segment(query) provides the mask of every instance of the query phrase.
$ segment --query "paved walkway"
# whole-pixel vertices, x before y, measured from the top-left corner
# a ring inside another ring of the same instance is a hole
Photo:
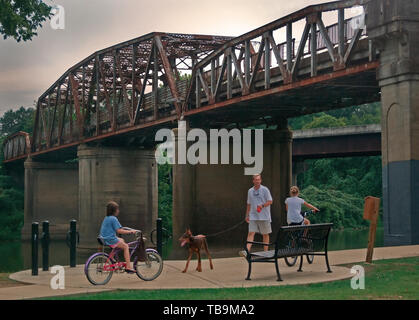
[[[349,268],[336,265],[355,263],[365,261],[366,249],[355,250],[333,251],[329,253],[329,259],[332,266],[333,273],[327,273],[324,257],[316,257],[313,265],[308,265],[305,259],[302,273],[297,272],[298,265],[291,268],[287,267],[281,258],[280,263],[280,270],[284,282],[277,282],[274,264],[254,264],[251,281],[244,281],[247,271],[247,262],[242,258],[226,258],[213,260],[214,270],[210,270],[208,260],[203,260],[203,273],[195,272],[196,260],[192,261],[186,274],[181,272],[185,265],[185,261],[165,261],[163,271],[159,278],[150,282],[141,281],[136,275],[122,274],[115,274],[107,285],[100,287],[91,285],[87,280],[84,274],[82,264],[74,268],[65,267],[65,290],[52,290],[49,285],[53,274],[39,270],[39,276],[31,276],[31,269],[11,274],[10,278],[17,281],[32,284],[27,286],[12,287],[0,289],[0,299],[27,299],[63,295],[68,295],[106,291],[118,289],[168,289],[191,288],[215,288],[238,287],[273,286],[305,284],[340,280],[353,277]],[[419,246],[405,246],[399,247],[376,248],[374,252],[374,260],[419,256]]]

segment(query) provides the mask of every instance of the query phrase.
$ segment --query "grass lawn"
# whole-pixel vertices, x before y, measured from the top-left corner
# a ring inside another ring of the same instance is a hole
[[[266,287],[220,289],[185,289],[163,290],[120,290],[109,292],[50,298],[56,300],[68,299],[81,300],[100,300],[117,299],[130,300],[134,299],[147,300],[202,300],[223,299],[280,300],[311,299],[327,300],[358,299],[419,299],[419,257],[376,261],[372,264],[359,263],[365,267],[365,290],[352,290],[350,284],[350,279],[324,283],[305,285]],[[353,264],[347,266],[353,267]]]

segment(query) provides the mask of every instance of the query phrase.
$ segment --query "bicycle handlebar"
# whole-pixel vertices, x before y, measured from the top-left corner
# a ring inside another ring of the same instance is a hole
[[[305,217],[309,214],[315,213],[317,211],[314,210],[308,210],[310,211],[301,212],[301,214],[304,218]],[[319,213],[320,211],[321,210],[318,211]]]
[[[134,231],[139,232],[141,232],[141,230],[139,230],[127,227],[121,227],[121,229],[126,230]]]

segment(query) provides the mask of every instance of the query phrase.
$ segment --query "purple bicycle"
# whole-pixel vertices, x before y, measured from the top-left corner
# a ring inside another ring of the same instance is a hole
[[[114,272],[119,273],[125,273],[126,263],[119,260],[119,254],[123,250],[119,248],[114,248],[108,253],[104,252],[106,246],[101,236],[96,239],[102,247],[102,251],[96,253],[89,257],[85,264],[84,272],[89,282],[95,285],[106,285],[110,280]],[[163,267],[163,261],[159,253],[155,249],[149,248],[145,249],[145,253],[143,256],[139,254],[139,248],[144,239],[140,230],[135,230],[136,240],[129,243],[128,242],[131,260],[137,275],[141,279],[145,281],[151,281],[157,278],[161,274]],[[125,228],[123,229],[134,230],[129,228]]]

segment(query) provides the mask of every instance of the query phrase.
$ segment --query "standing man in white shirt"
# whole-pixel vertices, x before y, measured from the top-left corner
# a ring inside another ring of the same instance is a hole
[[[263,235],[263,243],[269,243],[269,234],[272,233],[271,224],[271,217],[270,206],[272,205],[273,201],[271,194],[268,188],[262,185],[262,179],[260,174],[253,176],[253,182],[254,186],[248,190],[247,204],[246,217],[246,221],[249,225],[249,229],[247,241],[253,241],[256,233]],[[244,257],[246,257],[246,251],[240,251],[239,254]],[[247,249],[249,252],[253,244],[247,244]],[[268,246],[264,246],[264,250],[268,251]]]

